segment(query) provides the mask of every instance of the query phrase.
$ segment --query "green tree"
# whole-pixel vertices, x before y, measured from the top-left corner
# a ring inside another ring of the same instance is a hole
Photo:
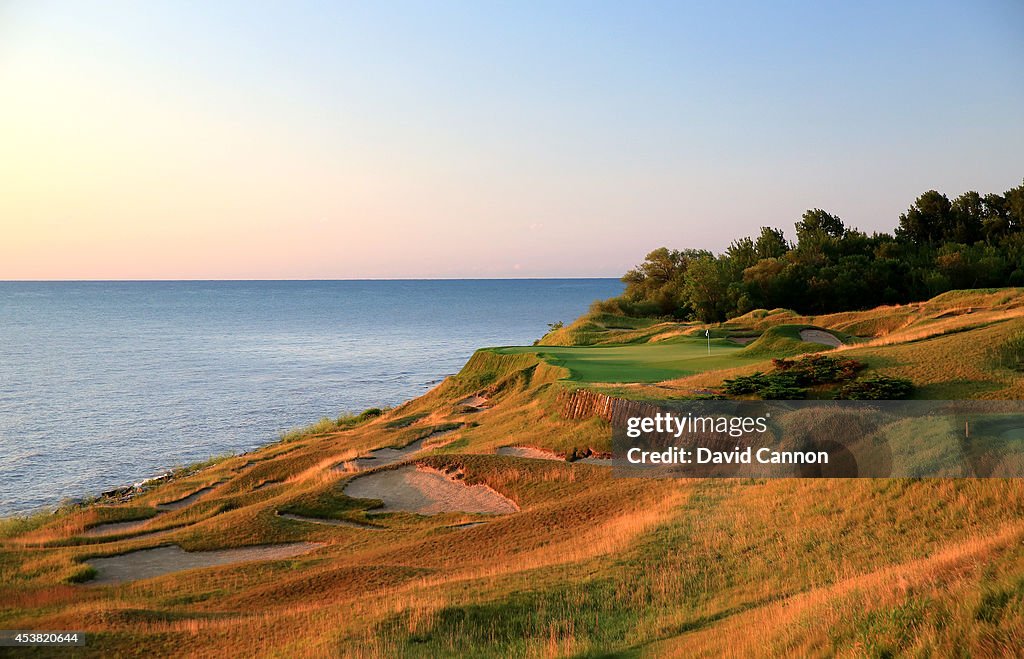
[[[684,292],[685,276],[690,263],[697,258],[711,255],[711,252],[694,250],[672,250],[662,247],[649,253],[642,264],[627,272],[621,280],[627,285],[623,297],[632,310],[640,314],[670,316],[684,319],[689,313]]]
[[[800,221],[796,223],[796,227],[798,244],[804,243],[811,239],[819,239],[823,236],[840,239],[847,230],[839,217],[819,208],[814,208],[804,212]]]
[[[1021,185],[1006,191],[1003,196],[1005,203],[1005,210],[1010,226],[1010,230],[1015,232],[1024,230],[1024,181]]]
[[[705,322],[714,322],[724,320],[726,314],[725,305],[728,295],[729,283],[724,265],[724,259],[719,259],[709,255],[705,255],[691,262],[687,272],[685,288],[685,294],[690,306],[698,318]]]
[[[929,190],[918,197],[914,204],[910,207],[906,213],[900,215],[898,228],[896,232],[898,237],[920,244],[933,244],[942,242],[944,238],[952,233],[953,225],[951,203],[945,195],[933,190]]]
[[[786,241],[782,231],[771,227],[761,227],[760,233],[754,244],[754,249],[758,259],[769,259],[780,258],[786,254],[790,249],[790,244]]]
[[[980,194],[974,190],[962,194],[951,202],[951,213],[952,235],[946,237],[962,244],[971,244],[978,240],[982,237],[982,228],[985,217],[985,209],[984,202]]]

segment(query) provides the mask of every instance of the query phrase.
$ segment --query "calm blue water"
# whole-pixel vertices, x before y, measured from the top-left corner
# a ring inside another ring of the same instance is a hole
[[[446,375],[456,372],[478,346],[529,344],[546,331],[546,322],[574,320],[593,300],[619,294],[622,284],[612,279],[581,280],[343,281],[321,282],[0,282],[0,514],[21,512],[136,481],[172,467],[227,452],[245,451],[276,439],[282,431],[343,412],[393,405],[425,392]]]

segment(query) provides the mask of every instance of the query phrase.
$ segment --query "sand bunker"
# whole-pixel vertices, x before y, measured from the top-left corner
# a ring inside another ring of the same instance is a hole
[[[144,527],[155,519],[152,517],[139,520],[120,522],[106,523],[97,525],[89,528],[77,535],[83,537],[97,537],[116,534],[128,533]]]
[[[164,503],[158,503],[155,507],[162,510],[177,510],[190,505],[207,493],[214,489],[219,483],[202,488],[182,498],[172,501]]]
[[[802,341],[835,347],[839,347],[843,344],[837,337],[830,333],[822,330],[812,329],[805,329],[798,332]]]
[[[759,337],[729,337],[728,341],[741,345],[747,345],[757,339]]]
[[[341,526],[360,529],[379,530],[383,530],[383,527],[375,526],[354,522],[347,520],[307,517],[289,513],[277,512],[279,517],[295,521],[334,526]]]
[[[496,449],[496,455],[511,456],[523,458],[548,460],[557,461],[565,461],[565,459],[552,451],[528,446],[507,446]]]
[[[107,557],[90,559],[87,563],[96,569],[98,575],[89,585],[108,585],[149,578],[184,570],[244,562],[282,559],[305,554],[319,547],[318,543],[299,543],[269,545],[201,552],[187,552],[175,545],[164,546]]]
[[[458,405],[464,408],[468,411],[481,411],[488,409],[485,404],[490,400],[486,397],[478,394],[475,394],[458,401],[457,405]]]
[[[347,471],[360,471],[393,464],[403,461],[422,451],[441,446],[448,442],[441,440],[458,430],[458,428],[440,431],[436,431],[425,437],[415,441],[400,449],[396,449],[388,447],[375,450],[366,455],[341,464],[337,468]]]
[[[383,506],[367,512],[373,514],[402,511],[430,515],[448,512],[459,512],[489,514],[508,514],[520,510],[515,503],[486,485],[467,485],[451,475],[432,469],[410,466],[397,469],[380,471],[354,479],[343,489],[344,494],[354,498],[382,500]]]

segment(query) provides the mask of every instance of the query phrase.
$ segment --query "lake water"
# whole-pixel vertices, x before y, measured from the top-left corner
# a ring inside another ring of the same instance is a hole
[[[154,476],[166,469],[224,453],[245,451],[277,439],[283,431],[341,413],[396,404],[420,394],[461,367],[478,346],[530,344],[547,330],[547,322],[575,320],[593,300],[620,294],[623,285],[616,279],[560,280],[336,281],[308,282],[0,282],[0,514],[23,512]]]

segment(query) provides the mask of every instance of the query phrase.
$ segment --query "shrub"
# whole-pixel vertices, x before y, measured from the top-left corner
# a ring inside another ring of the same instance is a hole
[[[896,400],[906,398],[913,390],[913,384],[909,379],[884,376],[874,376],[867,378],[847,383],[840,388],[836,395],[836,399],[863,400]]]
[[[731,379],[725,379],[724,384],[725,392],[730,395],[741,395],[757,393],[762,389],[770,385],[770,380],[768,376],[760,371],[748,376],[741,376]]]
[[[866,367],[862,362],[848,358],[816,354],[796,359],[773,359],[774,372],[766,374],[761,372],[725,380],[723,386],[725,393],[735,396],[754,394],[765,400],[794,400],[807,398],[809,386],[842,383],[835,397],[845,399],[888,400],[905,398],[913,390],[910,380],[880,376],[854,381],[855,375]]]
[[[791,374],[801,386],[832,383],[853,379],[857,373],[865,368],[865,364],[850,358],[817,354],[797,359],[772,359],[775,370]]]
[[[761,398],[768,400],[792,400],[805,399],[807,396],[807,389],[776,382],[773,382],[758,392]]]

